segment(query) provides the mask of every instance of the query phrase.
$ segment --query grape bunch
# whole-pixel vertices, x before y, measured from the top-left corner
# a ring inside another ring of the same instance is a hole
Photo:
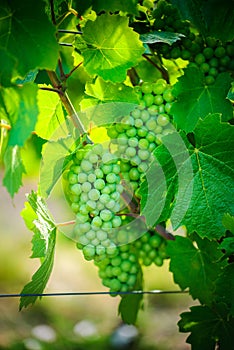
[[[65,192],[71,208],[75,215],[75,223],[71,237],[77,242],[78,249],[82,250],[85,259],[94,261],[99,270],[99,275],[104,285],[109,288],[111,292],[122,292],[134,289],[143,264],[147,266],[152,263],[161,266],[165,257],[165,240],[154,231],[148,230],[143,220],[137,217],[139,213],[139,197],[138,190],[153,157],[152,152],[161,142],[161,137],[173,131],[170,121],[170,111],[174,98],[169,84],[164,79],[159,79],[155,84],[143,83],[135,89],[141,102],[129,115],[121,117],[117,122],[107,126],[107,133],[110,139],[106,148],[99,144],[85,144],[82,148],[78,148],[74,154],[69,168],[65,174]]]

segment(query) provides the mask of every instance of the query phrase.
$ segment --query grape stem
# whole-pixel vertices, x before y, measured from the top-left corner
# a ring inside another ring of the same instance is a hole
[[[63,86],[58,78],[56,73],[53,71],[47,70],[47,73],[54,88],[59,91],[58,93],[61,100],[64,106],[74,125],[79,131],[81,135],[87,134],[86,133],[86,131],[74,107],[71,101],[70,100],[68,95],[64,90]],[[92,142],[88,136],[87,135],[86,143],[92,143]]]
[[[10,130],[11,128],[11,126],[7,124],[4,124],[0,123],[0,128],[5,128],[3,129]]]
[[[57,222],[56,227],[66,226],[75,224],[77,222],[74,220],[72,220],[70,221],[58,223]]]
[[[169,78],[167,70],[165,68],[160,66],[155,62],[148,57],[148,55],[144,54],[143,53],[143,57],[149,62],[156,68],[159,70],[162,75],[162,76],[167,82],[168,84],[169,82]]]

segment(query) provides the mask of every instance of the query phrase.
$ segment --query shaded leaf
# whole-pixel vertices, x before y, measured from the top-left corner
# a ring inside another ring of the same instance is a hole
[[[226,350],[230,348],[230,343],[231,345],[233,340],[234,318],[227,318],[227,312],[224,304],[216,305],[213,310],[206,306],[194,306],[190,308],[191,312],[185,312],[180,315],[181,319],[178,323],[179,328],[180,332],[191,332],[191,335],[187,338],[186,342],[192,345],[192,350],[215,350],[218,342],[219,344],[219,350]]]
[[[217,278],[221,270],[223,264],[216,261],[223,255],[218,249],[218,244],[215,242],[211,242],[206,239],[203,240],[203,244],[196,248],[190,239],[184,237],[176,236],[175,241],[169,241],[167,247],[167,252],[170,257],[170,270],[173,274],[174,280],[180,287],[183,290],[189,287],[189,292],[194,299],[199,299],[202,304],[204,303],[208,305],[212,304],[212,297],[215,285],[214,282]]]
[[[129,1],[121,0],[108,0],[110,1],[102,0],[96,0],[92,5],[94,11],[99,12],[103,10],[106,11],[112,12],[121,11],[131,14],[138,14],[137,5],[138,1],[136,0],[127,0]]]
[[[142,305],[143,293],[139,293],[135,292],[137,293],[122,295],[121,297],[121,301],[119,305],[119,313],[124,323],[129,324],[135,324],[137,319],[138,312]],[[142,272],[140,269],[139,271],[136,284],[134,287],[134,290],[142,290]]]
[[[222,271],[217,281],[216,282],[216,291],[215,289],[216,298],[217,302],[221,302],[225,303],[228,307],[230,311],[230,315],[234,316],[234,263],[230,263],[232,264],[227,265]]]
[[[16,0],[9,1],[3,0],[0,5],[0,47],[11,60],[13,64],[2,65],[5,78],[4,77],[3,83],[9,84],[10,77],[23,77],[31,70],[37,68],[54,70],[57,64],[58,52],[58,46],[55,35],[56,28],[51,23],[45,12],[45,2],[41,0],[34,2],[27,0],[20,2]]]
[[[234,234],[234,216],[230,215],[229,213],[225,213],[223,217],[222,222],[225,228]]]
[[[5,152],[4,157],[5,172],[3,180],[3,184],[7,189],[12,198],[16,192],[17,193],[19,189],[22,184],[22,177],[24,173],[26,173],[21,157],[21,151],[19,147],[17,146],[8,146]]]
[[[5,103],[3,107],[6,115],[11,125],[11,128],[8,142],[9,146],[23,146],[25,142],[31,134],[34,129],[36,122],[38,113],[37,102],[37,94],[38,88],[36,84],[31,84],[30,83],[20,87],[16,87],[1,89],[0,93],[2,97],[1,103]]]
[[[31,281],[23,288],[21,294],[39,294],[43,293],[52,270],[54,257],[54,251],[56,239],[56,226],[49,212],[45,202],[42,198],[32,191],[28,196],[28,201],[25,205],[25,209],[21,213],[22,216],[28,228],[29,228],[35,233],[32,240],[33,250],[32,258],[36,258],[39,257],[43,259],[40,267],[34,274]],[[34,303],[38,297],[38,295],[34,295],[32,296],[22,296],[20,302],[20,309]]]
[[[187,132],[192,132],[194,129],[199,119],[205,117],[210,113],[221,113],[223,122],[232,118],[232,106],[230,101],[226,99],[228,92],[230,88],[231,78],[228,73],[222,73],[218,75],[214,84],[207,86],[204,82],[204,75],[197,67],[189,67],[184,70],[184,75],[179,78],[178,82],[174,86],[173,93],[178,100],[172,104],[171,112],[179,129],[185,130]]]

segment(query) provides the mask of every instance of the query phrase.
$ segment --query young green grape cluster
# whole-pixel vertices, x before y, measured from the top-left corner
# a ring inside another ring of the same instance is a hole
[[[151,161],[153,151],[161,142],[161,137],[173,131],[170,121],[170,111],[174,98],[169,84],[164,79],[160,79],[155,83],[143,83],[136,88],[141,103],[127,116],[121,117],[117,122],[106,127],[110,140],[105,148],[100,144],[87,144],[74,153],[70,166],[65,175],[65,191],[72,210],[75,215],[75,223],[72,234],[73,239],[76,240],[78,249],[82,250],[85,259],[94,261],[99,270],[99,275],[104,285],[109,288],[111,292],[124,292],[136,288],[136,283],[141,270],[141,265],[148,265],[152,263],[161,266],[165,257],[165,240],[152,231],[148,231],[143,220],[134,217],[139,211],[139,196],[137,192]],[[135,212],[131,211],[134,206]]]
[[[82,249],[86,259],[90,260],[97,256],[103,256],[106,254],[114,255],[116,246],[111,239],[109,232],[114,228],[119,228],[122,224],[121,216],[115,215],[120,211],[121,203],[121,194],[123,190],[120,177],[120,167],[118,163],[118,159],[114,156],[100,144],[88,145],[78,150],[73,158],[73,162],[66,176],[67,177],[68,187],[66,193],[72,209],[76,216],[76,223],[73,230],[73,236],[78,242],[78,248]]]
[[[133,290],[136,284],[138,275],[141,271],[141,267],[139,263],[138,258],[131,244],[128,244],[117,247],[117,253],[112,257],[108,256],[104,259],[100,261],[96,261],[95,264],[99,270],[99,276],[102,280],[103,285],[109,288],[111,292],[126,292],[130,290]]]
[[[155,83],[150,83],[144,82],[141,86],[137,87],[137,92],[139,96],[140,102],[139,106],[132,111],[128,116],[121,117],[118,122],[113,124],[108,127],[107,133],[111,140],[111,144],[115,146],[115,153],[117,157],[121,159],[120,166],[121,174],[123,178],[131,187],[135,191],[138,189],[141,177],[147,170],[152,158],[152,153],[157,146],[161,143],[161,137],[173,131],[170,121],[170,111],[174,98],[169,84],[164,79],[160,79]]]
[[[167,256],[166,251],[166,246],[165,239],[160,236],[156,231],[150,230],[136,240],[135,244],[134,244],[137,251],[137,254],[139,258],[140,263],[145,266],[149,266],[153,263],[158,266],[162,266],[163,264],[163,260],[168,257]]]

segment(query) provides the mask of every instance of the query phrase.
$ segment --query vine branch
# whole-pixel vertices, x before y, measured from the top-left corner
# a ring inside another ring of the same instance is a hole
[[[47,73],[49,77],[53,87],[57,90],[59,90],[59,96],[64,106],[74,125],[79,131],[81,135],[86,134],[86,131],[69,97],[67,93],[65,92],[61,83],[57,76],[57,74],[53,71],[49,71],[48,69]],[[92,142],[88,137],[87,140],[88,143],[92,143]]]

